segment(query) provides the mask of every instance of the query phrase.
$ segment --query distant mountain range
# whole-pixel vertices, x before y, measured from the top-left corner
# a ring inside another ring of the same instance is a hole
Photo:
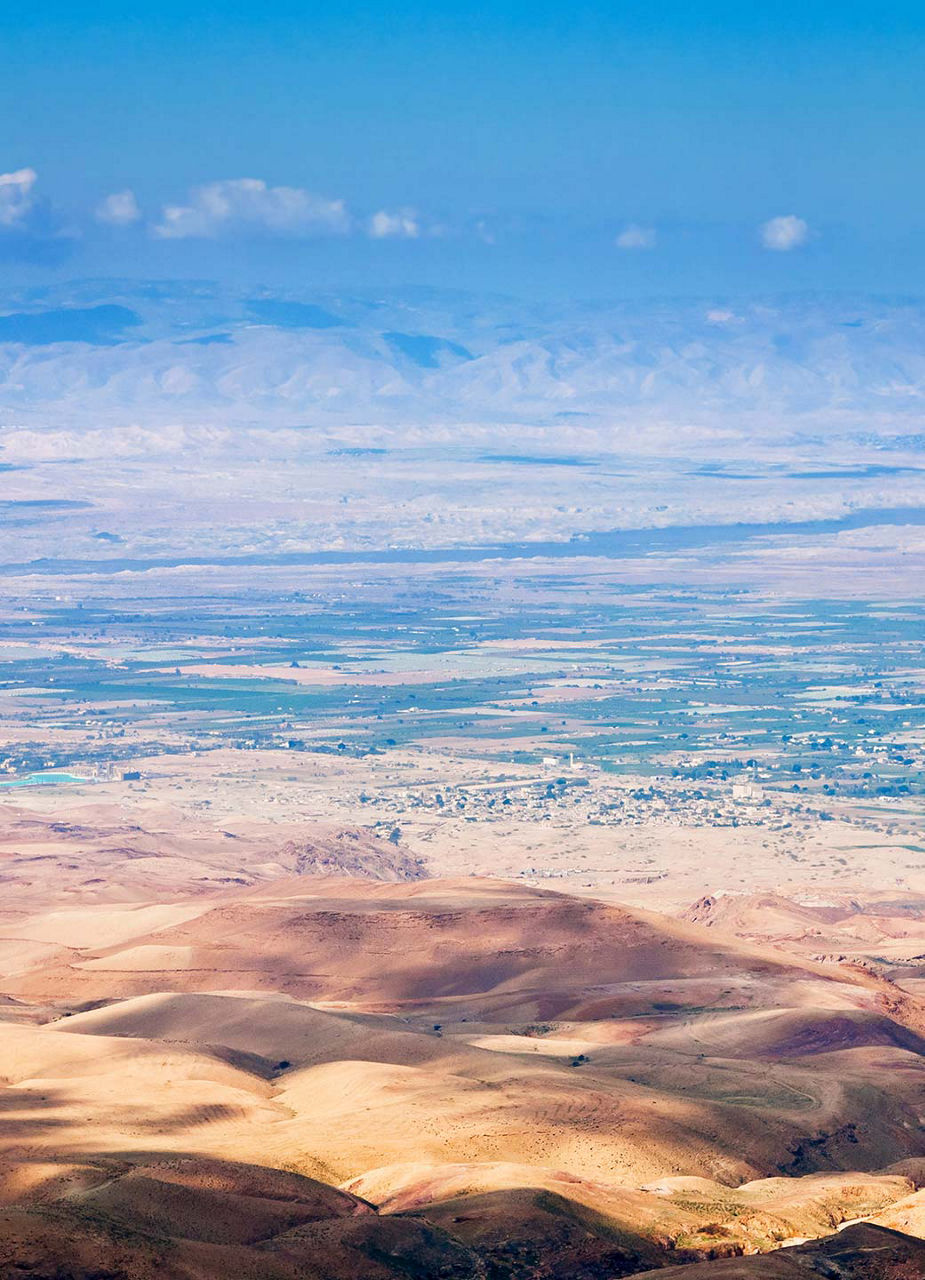
[[[884,438],[899,435],[905,449],[919,434],[917,419],[925,404],[925,305],[915,300],[797,297],[730,303],[662,300],[645,305],[570,305],[564,308],[420,289],[380,296],[238,293],[204,282],[89,281],[0,297],[0,423],[34,422],[36,412],[50,425],[117,422],[239,422],[294,426],[357,423],[485,422],[579,425],[593,429],[626,421],[685,423],[700,429],[737,414],[759,419],[770,435],[849,428]]]

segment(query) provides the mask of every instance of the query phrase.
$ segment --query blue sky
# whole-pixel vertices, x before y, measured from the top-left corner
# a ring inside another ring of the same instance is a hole
[[[428,283],[533,293],[603,295],[822,289],[920,292],[925,290],[925,24],[921,4],[556,3],[251,3],[80,3],[7,3],[1,12],[0,171],[13,177],[0,184],[0,271],[12,282],[90,274],[201,275],[330,288]]]

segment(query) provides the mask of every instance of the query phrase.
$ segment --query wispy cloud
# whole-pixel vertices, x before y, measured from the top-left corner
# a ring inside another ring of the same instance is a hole
[[[759,232],[761,242],[765,249],[780,252],[787,252],[802,246],[807,242],[810,230],[807,222],[795,215],[791,214],[774,217],[760,226]]]
[[[416,210],[406,208],[393,212],[379,210],[370,217],[368,225],[368,234],[375,239],[393,238],[416,239],[421,233],[421,226]]]
[[[637,224],[629,224],[615,237],[615,243],[618,248],[625,251],[642,250],[649,250],[655,248],[657,241],[657,234],[654,228],[641,226]]]
[[[212,238],[231,233],[282,235],[293,237],[345,233],[350,229],[350,218],[343,200],[328,199],[301,188],[280,186],[270,187],[261,179],[242,178],[214,182],[192,189],[187,205],[165,205],[160,220],[153,228],[153,235],[162,239]]]
[[[97,220],[103,223],[114,226],[126,226],[137,222],[142,218],[142,213],[134,193],[129,189],[106,196],[96,209],[95,214]]]
[[[34,189],[38,174],[31,168],[24,168],[16,171],[0,174],[0,227],[11,228],[19,228],[25,225],[35,205]]]
[[[717,308],[707,310],[705,314],[705,318],[708,324],[722,326],[737,325],[743,323],[743,318],[730,310]]]

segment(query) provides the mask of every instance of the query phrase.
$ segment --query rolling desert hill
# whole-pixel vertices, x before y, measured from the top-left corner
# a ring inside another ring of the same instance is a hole
[[[238,1164],[183,1158],[176,1160],[111,1162],[92,1168],[65,1195],[28,1206],[0,1209],[0,1275],[63,1277],[76,1280],[206,1280],[223,1275],[252,1280],[350,1280],[360,1275],[375,1280],[432,1272],[453,1280],[475,1280],[483,1275],[478,1259],[456,1240],[424,1222],[380,1218],[371,1206],[346,1194],[294,1174]]]
[[[393,880],[417,880],[427,873],[419,860],[368,830],[325,823],[264,825],[254,822],[238,823],[234,831],[218,829],[210,823],[192,824],[167,805],[146,805],[142,822],[129,822],[117,804],[84,803],[76,806],[67,822],[23,806],[0,804],[0,872],[3,876],[4,898],[0,914],[27,911],[34,902],[47,911],[53,904],[140,903],[195,897],[291,876],[341,876]]]
[[[725,894],[704,897],[683,913],[682,918],[737,938],[768,944],[804,955],[814,954],[862,962],[886,972],[923,962],[925,958],[925,896],[905,889],[902,893],[849,894],[831,890],[807,901],[776,894]]]
[[[916,998],[862,967],[817,961],[645,911],[495,880],[380,880],[293,876],[154,900],[31,903],[5,922],[0,1045],[3,1114],[0,1183],[9,1276],[26,1256],[48,1269],[97,1256],[117,1276],[356,1276],[605,1277],[761,1250],[770,1266],[781,1243],[826,1237],[842,1223],[867,1218],[917,1234],[919,1188],[925,1185],[925,1027]]]
[[[921,1241],[875,1226],[857,1224],[836,1235],[760,1257],[716,1260],[685,1266],[673,1266],[639,1274],[651,1280],[714,1280],[803,1280],[820,1276],[844,1280],[909,1280],[925,1273],[925,1249]]]

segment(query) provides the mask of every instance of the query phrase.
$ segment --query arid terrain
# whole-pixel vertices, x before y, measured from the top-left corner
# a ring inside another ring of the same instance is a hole
[[[442,878],[381,833],[322,825],[279,833],[255,823],[250,831],[141,828],[100,807],[76,807],[69,823],[7,803],[2,814],[4,896],[0,913],[2,1119],[0,1273],[6,1277],[280,1277],[602,1278],[636,1274],[903,1278],[925,1275],[925,1008],[916,995],[925,963],[925,900],[911,894],[814,905],[760,895],[703,899],[674,915],[487,877]]]
[[[610,1280],[629,1275],[807,1280],[923,1280],[925,1271],[925,450],[920,424],[922,309],[909,302],[792,299],[765,304],[537,308],[437,293],[301,298],[198,284],[89,283],[5,296],[0,352],[0,1280]]]
[[[0,1080],[0,1273],[4,1280],[306,1280],[605,1280],[630,1275],[916,1280],[925,1274],[925,831],[920,606],[912,599],[832,600],[627,588],[628,565],[591,567],[575,558],[571,576],[477,564],[453,583],[428,569],[412,582],[359,569],[348,594],[328,570],[244,590],[191,568],[185,598],[120,568],[78,597],[23,579],[0,613],[6,670],[0,693]]]
[[[0,0],[0,1280],[925,1280],[925,2],[681,0]]]

